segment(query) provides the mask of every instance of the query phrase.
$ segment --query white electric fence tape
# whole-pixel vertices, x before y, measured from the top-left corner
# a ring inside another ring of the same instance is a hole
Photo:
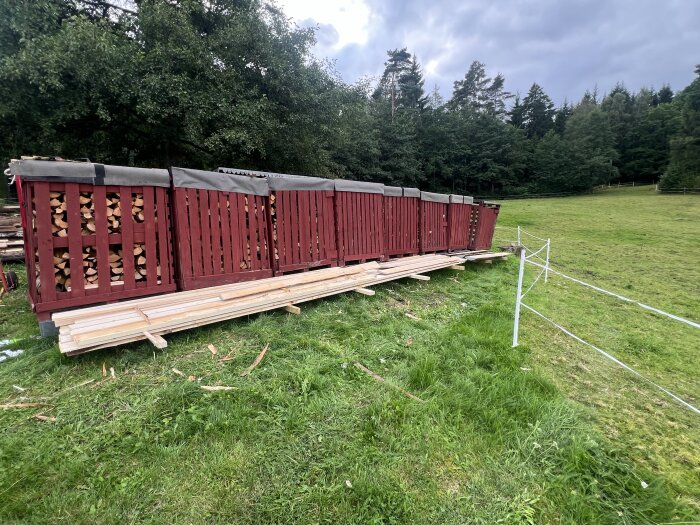
[[[556,323],[525,303],[520,305],[548,322],[561,331],[584,345],[588,346],[625,369],[669,396],[681,404],[685,406],[694,412],[700,415],[700,410],[691,404],[670,391],[644,376],[640,373],[623,362],[601,349],[587,342],[574,334],[565,328]]]
[[[700,329],[700,323],[695,322],[675,315],[637,301],[604,289],[569,276],[553,269],[549,266],[548,271],[555,274],[601,293],[614,297],[625,302],[633,303],[645,309],[670,318],[674,320],[682,322],[692,327]],[[526,262],[541,268],[547,268],[546,266],[526,259]]]

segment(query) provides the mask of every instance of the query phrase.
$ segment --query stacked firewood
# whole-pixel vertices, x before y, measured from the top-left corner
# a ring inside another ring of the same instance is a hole
[[[246,242],[247,248],[246,258],[240,262],[239,267],[243,270],[250,268],[252,263],[251,240],[255,241],[256,249],[256,257],[260,257],[261,245],[263,240],[257,237],[259,234],[260,230],[259,227],[256,231],[256,239],[251,239],[248,237]],[[258,213],[257,221],[261,221],[265,220],[262,210],[257,207],[253,201],[253,206],[249,206],[248,196],[244,196],[245,208],[245,215],[246,219],[245,232],[250,231],[249,227],[251,214]]]
[[[274,256],[275,260],[279,260],[279,255],[277,246],[278,236],[277,220],[276,205],[276,197],[274,193],[269,196],[270,209],[273,237],[273,242]]]
[[[69,249],[57,248],[54,252],[54,275],[57,291],[70,291],[72,279],[76,279],[75,272],[71,273]],[[86,289],[97,288],[99,281],[97,254],[94,246],[85,246],[82,252],[82,266],[83,284]],[[109,253],[108,258],[110,273],[110,280],[112,285],[119,285],[124,284],[124,249],[113,246]],[[137,282],[145,280],[147,276],[147,260],[144,244],[137,243],[133,245],[132,256],[134,260],[134,278]],[[161,268],[159,264],[156,268],[156,274],[159,281],[161,277]]]
[[[23,235],[21,223],[20,210],[18,205],[0,205],[0,260],[20,260],[24,258]]]
[[[55,248],[54,253],[54,279],[57,291],[70,291],[72,282],[81,275],[85,289],[98,287],[99,281],[97,252],[95,246],[84,246],[82,252],[82,266],[80,274],[70,267],[70,257],[68,248]],[[147,275],[146,249],[144,244],[136,243],[129,249],[124,249],[120,246],[111,243],[108,258],[110,273],[109,278],[112,285],[119,285],[124,283],[124,257],[133,257],[134,278],[137,282],[145,280]],[[52,209],[52,235],[58,237],[67,237],[69,231],[66,194],[58,191],[50,193],[50,205]],[[80,192],[81,232],[83,236],[104,235],[96,231],[95,214],[95,200],[93,192]],[[121,234],[123,208],[119,194],[114,192],[106,194],[106,203],[107,235]],[[132,194],[130,200],[132,219],[136,224],[145,222],[143,194]],[[160,281],[161,271],[160,266],[157,266],[157,276]],[[37,287],[41,282],[37,280]]]

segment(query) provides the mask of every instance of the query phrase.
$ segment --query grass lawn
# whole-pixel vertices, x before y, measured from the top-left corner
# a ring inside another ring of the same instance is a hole
[[[431,282],[404,281],[379,286],[374,297],[347,294],[303,306],[301,316],[275,312],[168,336],[169,346],[163,351],[142,343],[71,358],[61,357],[54,339],[36,340],[36,325],[22,291],[13,292],[0,309],[1,333],[15,339],[10,348],[24,348],[23,355],[0,363],[0,403],[41,402],[47,406],[0,410],[0,523],[358,523],[661,523],[700,520],[700,419],[530,314],[523,312],[520,348],[510,348],[517,262],[513,259],[503,264],[468,266],[465,272],[433,272]],[[553,239],[552,263],[565,272],[697,321],[700,314],[700,197],[663,196],[638,188],[578,198],[505,202],[500,219],[499,240],[508,240],[516,223]],[[697,404],[700,400],[697,372],[698,331],[553,279],[529,293],[528,303]],[[353,367],[358,361],[425,401],[415,401]],[[249,377],[239,377],[267,342],[271,349]],[[206,349],[209,342],[237,358],[223,363]],[[207,393],[199,385],[233,385],[234,391]],[[52,422],[31,417],[39,413],[57,419]],[[102,378],[102,364],[116,376]],[[173,373],[173,367],[196,380]]]

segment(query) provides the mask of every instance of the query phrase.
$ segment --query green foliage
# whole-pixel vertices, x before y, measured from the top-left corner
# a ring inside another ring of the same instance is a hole
[[[454,191],[481,196],[544,192],[588,191],[596,183],[615,180],[655,181],[665,171],[663,186],[694,185],[698,153],[693,137],[697,137],[691,87],[676,97],[666,84],[657,92],[644,88],[633,94],[620,84],[599,103],[597,91],[586,93],[578,105],[565,103],[557,109],[542,87],[534,83],[524,98],[514,97],[506,90],[504,75],[487,76],[486,65],[474,60],[462,79],[455,82],[451,100],[444,101],[437,90],[427,97],[420,62],[407,48],[388,50],[382,78],[345,85],[330,64],[312,57],[313,30],[292,26],[282,12],[262,0],[142,0],[131,9],[103,0],[42,0],[35,2],[7,1],[0,4],[0,156],[4,161],[26,154],[53,155],[126,165],[158,166],[179,165],[212,169],[220,165],[383,182],[435,191]],[[602,110],[608,123],[596,112],[575,117],[575,106]]]
[[[700,188],[700,66],[696,70],[698,76],[689,86],[678,95],[671,106],[678,105],[681,114],[680,123],[680,129],[677,136],[671,140],[670,163],[660,182],[660,186],[665,189]]]

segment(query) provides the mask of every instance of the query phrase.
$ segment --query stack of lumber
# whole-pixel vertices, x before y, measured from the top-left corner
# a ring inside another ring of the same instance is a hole
[[[148,339],[159,348],[167,345],[162,335],[220,321],[281,308],[297,313],[299,309],[293,305],[353,290],[370,296],[374,292],[367,288],[388,281],[410,277],[428,280],[424,273],[444,268],[463,269],[464,257],[434,254],[409,257],[382,263],[372,262],[346,267],[331,268],[298,274],[139,299],[120,303],[58,313],[52,315],[52,320],[59,329],[59,347],[62,353],[72,355],[140,340]]]
[[[71,290],[72,279],[79,275],[83,280],[85,289],[98,288],[98,278],[96,250],[94,246],[84,246],[82,253],[82,271],[78,272],[70,267],[70,256],[68,248],[55,248],[53,262],[54,279],[57,292],[67,292]],[[140,281],[145,280],[147,276],[145,250],[144,244],[135,243],[132,248],[133,253],[124,254],[124,250],[115,248],[109,251],[110,280],[113,285],[123,284],[123,259],[127,256],[134,258],[135,280]],[[68,237],[69,227],[67,213],[68,209],[65,192],[53,191],[49,194],[52,211],[52,236],[57,237]],[[80,192],[80,227],[82,236],[97,235],[95,223],[95,204],[92,192]],[[117,193],[108,193],[106,197],[107,235],[121,233],[122,212],[123,201]],[[132,219],[135,224],[143,223],[145,219],[143,208],[144,202],[142,194],[132,194],[130,201]],[[160,266],[156,273],[160,278]],[[128,195],[125,202],[129,203]]]
[[[24,258],[24,246],[19,205],[4,205],[0,207],[0,260],[20,260]]]

